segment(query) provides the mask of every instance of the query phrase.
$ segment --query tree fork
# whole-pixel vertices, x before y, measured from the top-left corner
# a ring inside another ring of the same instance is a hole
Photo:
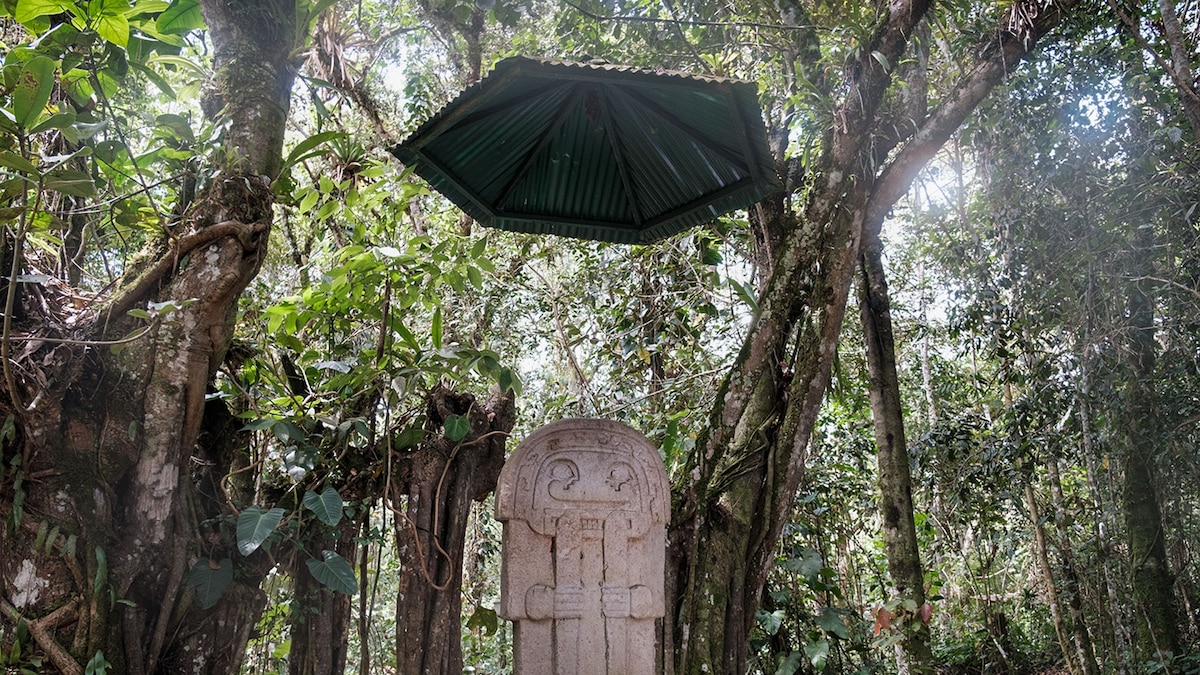
[[[678,673],[743,672],[753,614],[774,557],[774,550],[803,475],[807,448],[828,380],[863,233],[877,233],[889,209],[906,190],[920,169],[999,80],[1075,4],[1068,0],[1049,7],[1015,7],[1026,20],[1011,22],[998,41],[990,35],[978,63],[886,167],[877,180],[861,174],[861,166],[869,166],[869,140],[892,75],[880,62],[897,63],[930,3],[919,1],[890,4],[856,69],[850,91],[835,112],[816,166],[808,169],[804,206],[800,215],[782,214],[784,235],[742,349],[720,389],[708,422],[686,467],[685,484],[676,487],[670,539],[679,568],[673,573],[671,638],[678,648],[664,656],[664,670]],[[790,382],[773,387],[782,412],[755,403],[764,381],[782,383],[789,378],[774,378],[775,369],[787,368]],[[748,490],[726,490],[737,476],[750,480],[733,469],[746,466],[763,466],[762,483]],[[723,529],[717,514],[749,514],[755,535]],[[745,443],[745,430],[776,428],[773,442],[759,448]],[[728,574],[744,565],[749,572],[745,581],[727,585]],[[729,602],[744,602],[737,612],[728,613]],[[720,650],[708,640],[722,635]]]

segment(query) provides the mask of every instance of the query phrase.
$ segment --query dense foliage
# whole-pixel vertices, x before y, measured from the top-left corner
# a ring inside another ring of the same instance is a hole
[[[705,466],[705,449],[751,340],[783,294],[770,285],[790,273],[776,252],[804,247],[779,226],[811,215],[857,108],[874,106],[841,201],[869,241],[872,201],[858,192],[912,166],[916,180],[885,205],[882,236],[922,585],[919,602],[891,575],[882,514],[871,370],[859,322],[846,319],[808,437],[798,431],[800,472],[776,539],[768,531],[764,585],[730,601],[748,612],[748,646],[724,649],[750,672],[1199,673],[1200,419],[1200,105],[1195,74],[1200,17],[1196,3],[934,2],[889,59],[887,2],[598,2],[266,0],[229,10],[275,26],[292,102],[273,151],[247,144],[231,93],[260,74],[228,54],[217,0],[10,0],[0,3],[0,202],[4,369],[0,463],[0,662],[12,672],[153,673],[202,662],[202,672],[452,672],[511,672],[510,626],[496,616],[499,533],[488,498],[505,446],[546,422],[575,415],[615,418],[640,429],[660,448],[676,490],[676,527],[710,559],[726,555],[697,524],[768,462],[732,441],[721,466]],[[386,149],[504,55],[618,62],[755,80],[788,194],[655,245],[628,247],[488,231],[467,219],[390,157]],[[172,543],[133,556],[122,518],[153,439],[173,425],[185,430],[180,495],[165,518]],[[788,404],[817,300],[784,327],[769,369],[771,407],[750,435],[772,448],[792,425]],[[1001,32],[1026,41],[986,100],[915,160],[903,152],[925,141],[918,129],[958,103]],[[186,377],[196,407],[152,408],[180,388],[161,379],[190,333],[212,326],[213,344]],[[207,292],[226,283],[198,267],[220,236],[243,266],[222,307]],[[405,634],[461,629],[459,645],[405,649]],[[232,645],[227,661],[185,656]],[[444,530],[451,508],[465,515],[458,531]],[[240,628],[236,638],[214,632],[218,619]]]

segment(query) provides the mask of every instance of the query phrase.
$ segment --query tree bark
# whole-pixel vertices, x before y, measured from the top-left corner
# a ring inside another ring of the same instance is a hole
[[[310,556],[318,554],[315,550],[307,553],[300,551],[294,551],[290,573],[293,583],[293,596],[294,610],[289,622],[291,646],[288,656],[288,675],[321,675],[345,672],[348,653],[352,596],[336,592],[322,585],[310,572],[306,563]],[[324,543],[324,548],[335,551],[347,561],[357,560],[359,527],[357,523],[353,526],[344,526],[339,533],[330,533]]]
[[[1087,624],[1082,602],[1079,576],[1076,570],[1074,555],[1069,546],[1070,531],[1065,522],[1065,504],[1057,460],[1051,460],[1047,465],[1052,501],[1054,508],[1054,520],[1059,543],[1060,565],[1062,577],[1062,594],[1065,598],[1068,611],[1069,625],[1073,634],[1073,642],[1082,672],[1086,675],[1099,675],[1100,671],[1095,655],[1093,642]]]
[[[1159,0],[1159,7],[1162,20],[1162,29],[1171,58],[1171,63],[1167,70],[1179,93],[1181,106],[1190,125],[1195,139],[1200,142],[1200,94],[1196,91],[1197,83],[1194,77],[1192,60],[1196,52],[1196,43],[1188,45],[1188,35],[1184,30],[1179,19],[1175,0]]]
[[[1126,438],[1122,456],[1124,502],[1123,509],[1128,539],[1133,593],[1137,607],[1138,651],[1143,655],[1161,660],[1165,655],[1179,653],[1178,617],[1173,590],[1174,579],[1168,567],[1163,528],[1163,520],[1154,481],[1154,461],[1159,433],[1153,387],[1156,357],[1155,349],[1154,301],[1147,279],[1151,277],[1154,234],[1153,227],[1139,227],[1134,234],[1134,280],[1128,290],[1128,336],[1127,351],[1131,373],[1125,387]]]
[[[504,460],[506,439],[515,422],[514,395],[496,393],[482,406],[470,395],[437,388],[430,396],[429,417],[431,427],[440,427],[449,415],[467,416],[471,428],[458,442],[441,435],[426,441],[417,451],[396,457],[396,473],[390,497],[397,514],[395,535],[401,566],[396,605],[397,672],[403,675],[457,675],[463,668],[460,640],[463,556],[471,502],[482,500],[494,491]]]
[[[924,580],[913,513],[912,484],[899,387],[887,284],[882,263],[882,245],[877,236],[864,243],[859,295],[860,315],[866,346],[867,367],[870,383],[870,402],[874,424],[884,544],[890,578],[901,604],[897,612],[903,619],[899,624],[904,636],[901,644],[904,656],[900,671],[911,673],[932,673],[934,661],[929,642],[929,630],[921,611],[925,605]]]
[[[1035,543],[1035,549],[1039,570],[1045,584],[1047,601],[1051,611],[1051,616],[1056,638],[1065,663],[1069,672],[1075,674],[1080,672],[1076,654],[1072,647],[1071,637],[1064,619],[1058,588],[1050,561],[1044,526],[1041,521],[1041,516],[1032,484],[1026,483],[1024,493],[1026,505],[1033,528]]]
[[[164,224],[169,237],[151,244],[106,305],[77,335],[85,342],[130,332],[135,327],[124,311],[151,301],[171,301],[179,308],[119,353],[76,343],[44,346],[40,358],[52,369],[41,388],[8,393],[16,412],[25,476],[37,477],[22,486],[24,520],[7,494],[3,511],[22,523],[0,562],[0,573],[8,589],[14,572],[28,562],[54,591],[24,598],[20,611],[32,620],[72,606],[73,619],[43,632],[39,643],[58,672],[75,673],[101,650],[115,672],[143,675],[154,673],[236,673],[263,600],[255,584],[262,571],[253,560],[239,561],[242,572],[213,609],[198,610],[184,581],[188,568],[197,561],[233,556],[230,545],[203,527],[209,506],[193,482],[192,461],[205,421],[205,394],[229,344],[238,297],[258,270],[266,250],[274,200],[270,185],[278,170],[293,73],[289,63],[296,22],[293,3],[202,0],[213,46],[215,111],[228,123],[222,162],[215,166],[209,188],[183,220]],[[59,529],[52,555],[33,554],[39,519]]]

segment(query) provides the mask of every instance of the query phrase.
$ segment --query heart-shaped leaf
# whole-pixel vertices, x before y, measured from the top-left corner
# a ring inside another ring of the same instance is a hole
[[[228,558],[224,558],[217,562],[207,558],[201,558],[192,568],[189,573],[187,583],[188,587],[194,589],[197,602],[202,609],[209,609],[215,605],[231,582],[233,577],[233,568],[232,561]]]
[[[336,526],[343,514],[344,501],[340,495],[334,488],[327,486],[320,494],[307,490],[303,498],[303,505],[313,512],[321,521],[330,526]]]
[[[322,560],[310,559],[305,563],[313,575],[319,582],[336,592],[352,595],[357,592],[357,581],[351,566],[344,558],[334,551],[328,550],[322,550]]]
[[[457,442],[462,440],[466,436],[470,429],[470,421],[466,416],[454,415],[448,415],[444,423],[446,437],[452,441]]]
[[[250,506],[243,510],[238,520],[237,529],[238,548],[242,555],[249,555],[259,548],[274,532],[280,523],[285,513],[283,508],[274,508],[266,510],[256,506]]]

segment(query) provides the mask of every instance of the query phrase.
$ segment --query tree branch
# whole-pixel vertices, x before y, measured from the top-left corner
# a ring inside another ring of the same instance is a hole
[[[101,311],[99,325],[106,326],[114,316],[119,316],[139,302],[151,288],[168,274],[182,256],[199,247],[227,236],[236,236],[244,248],[251,251],[254,246],[251,237],[266,230],[270,226],[266,223],[244,223],[236,221],[224,221],[207,227],[191,235],[173,241],[171,247],[154,264],[123,290]]]
[[[57,669],[65,675],[83,675],[83,669],[79,664],[55,639],[51,632],[58,626],[74,616],[76,608],[75,603],[69,603],[60,607],[50,614],[40,619],[31,619],[23,617],[20,611],[5,599],[0,599],[0,611],[15,624],[23,619],[28,627],[29,633],[43,650]]]
[[[907,192],[917,174],[934,156],[968,116],[1017,62],[1026,57],[1039,40],[1060,23],[1065,14],[1078,4],[1078,0],[1063,0],[1042,8],[1029,24],[1019,25],[1010,20],[1006,29],[990,45],[977,62],[960,81],[953,94],[938,106],[912,138],[886,166],[875,185],[869,198],[864,225],[877,232],[887,213],[899,198]],[[1026,0],[1009,10],[1011,15],[1042,5],[1036,0]]]

